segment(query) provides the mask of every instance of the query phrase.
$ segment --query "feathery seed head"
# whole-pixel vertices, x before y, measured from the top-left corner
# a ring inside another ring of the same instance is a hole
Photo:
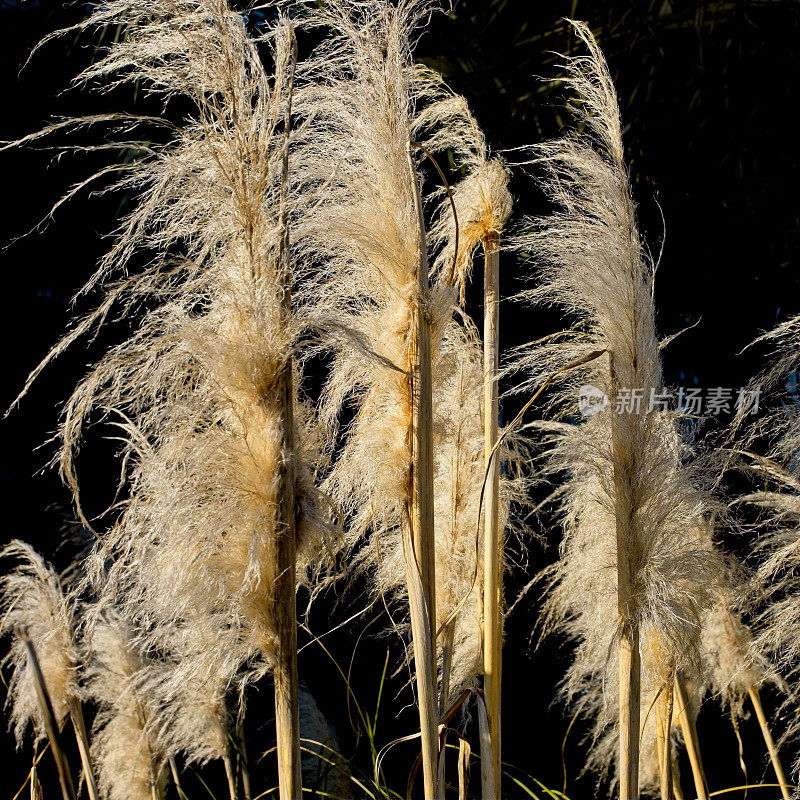
[[[18,565],[2,579],[0,586],[0,634],[11,634],[17,625],[27,626],[36,651],[41,670],[53,707],[56,721],[60,726],[79,696],[78,673],[79,656],[74,638],[73,602],[64,594],[58,574],[26,543],[15,539],[0,552],[0,557],[18,559]],[[11,704],[11,720],[19,747],[22,743],[27,724],[32,723],[37,741],[45,737],[44,721],[33,678],[27,663],[26,648],[15,635],[3,663],[13,667],[7,702]]]

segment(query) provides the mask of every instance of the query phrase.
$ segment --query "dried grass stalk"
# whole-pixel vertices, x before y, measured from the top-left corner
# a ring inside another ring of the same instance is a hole
[[[18,638],[26,649],[27,659],[27,668],[31,674],[31,679],[34,684],[40,708],[43,725],[57,768],[60,786],[64,800],[76,800],[76,796],[68,762],[60,744],[59,731],[51,700],[33,643],[26,625],[17,625],[15,632]]]
[[[708,788],[702,761],[694,714],[691,709],[689,697],[683,677],[680,673],[676,673],[674,685],[675,703],[675,713],[680,725],[691,767],[695,786],[696,797],[700,800],[708,800]]]

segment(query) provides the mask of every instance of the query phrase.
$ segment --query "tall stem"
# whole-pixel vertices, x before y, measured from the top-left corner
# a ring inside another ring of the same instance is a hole
[[[30,796],[31,800],[40,800],[41,794],[37,773],[38,759],[37,757],[38,747],[34,741],[32,764],[30,774]]]
[[[440,798],[437,775],[438,751],[438,727],[435,647],[436,631],[434,511],[433,490],[432,399],[432,360],[430,323],[425,314],[425,301],[429,292],[426,236],[419,185],[415,169],[409,155],[409,160],[419,226],[419,261],[417,269],[417,299],[413,311],[410,358],[411,394],[412,403],[411,436],[410,537],[405,531],[403,536],[419,708],[425,800]]]
[[[94,776],[90,754],[90,750],[81,703],[76,699],[71,702],[69,711],[73,726],[79,750],[84,775],[90,800],[98,800],[98,793]]]
[[[675,800],[684,800],[684,796],[682,791],[680,770],[677,751],[670,747],[670,749],[672,784],[673,793]],[[674,701],[673,703],[673,721],[674,719]]]
[[[58,728],[49,694],[45,684],[35,649],[28,632],[27,626],[19,625],[16,629],[16,633],[26,647],[28,666],[31,672],[44,723],[45,730],[48,737],[58,772],[60,785],[64,800],[76,800],[74,786],[66,757],[60,745],[60,740]]]
[[[230,800],[237,800],[237,790],[236,777],[232,759],[229,752],[223,759],[228,785]]]
[[[614,354],[610,353],[611,400],[610,404],[612,448],[614,456],[614,468],[617,581],[619,626],[619,758],[620,800],[638,800],[641,670],[638,629],[634,611],[634,577],[629,548],[636,538],[633,503],[633,462],[635,457],[631,450],[630,442],[636,439],[629,429],[637,423],[632,414],[615,413],[619,385],[614,363]]]
[[[168,756],[168,762],[171,774],[178,796],[182,800],[187,800],[186,796],[182,788],[179,774],[175,760],[173,756]]]
[[[500,528],[500,505],[499,501],[500,467],[499,461],[496,457],[491,462],[485,492],[484,541],[484,636],[483,647],[484,669],[484,692],[492,751],[493,769],[495,782],[493,798],[500,798],[501,765],[501,700],[502,670],[503,534]],[[499,435],[498,371],[499,363],[499,241],[495,235],[484,240],[485,265],[484,282],[484,429],[485,461],[487,466]]]
[[[760,694],[758,688],[754,686],[749,689],[748,693],[755,710],[765,743],[767,747],[773,768],[780,786],[782,796],[785,800],[789,800],[790,796],[789,786],[781,763],[777,747],[772,736],[760,699]]]
[[[696,796],[700,800],[708,800],[708,791],[699,746],[699,742],[695,722],[688,705],[688,697],[683,679],[679,671],[675,676],[675,704],[676,712],[683,735],[694,779]]]
[[[241,777],[244,800],[251,800],[251,789],[248,756],[247,751],[246,737],[244,727],[244,712],[242,703],[237,718],[235,730],[237,753],[237,778],[240,773]]]
[[[478,714],[481,768],[481,794],[483,799],[492,797],[496,781],[494,773],[494,760],[492,756],[492,746],[489,729],[489,725],[484,698],[478,697]]]
[[[623,624],[619,646],[620,718],[619,748],[620,754],[620,800],[635,800],[639,798],[638,778],[639,756],[640,690],[641,663],[640,659],[638,631],[634,626]]]
[[[662,800],[668,800],[672,797],[674,792],[673,788],[674,782],[672,770],[671,728],[673,709],[673,698],[672,681],[670,677],[662,691],[662,696],[657,699],[656,716],[658,757],[660,776],[660,792]]]
[[[287,359],[281,366],[277,383],[278,407],[282,416],[281,435],[281,452],[283,456],[278,467],[277,494],[278,502],[274,548],[274,560],[277,575],[274,586],[275,629],[277,636],[276,663],[274,673],[276,732],[280,800],[299,800],[302,795],[300,749],[296,613],[296,529],[294,442],[292,361]],[[282,324],[287,326],[291,313],[291,278],[289,246],[288,199],[288,162],[293,84],[296,60],[296,44],[292,30],[292,53],[287,88],[280,204],[282,236],[278,269],[278,279],[282,294]]]

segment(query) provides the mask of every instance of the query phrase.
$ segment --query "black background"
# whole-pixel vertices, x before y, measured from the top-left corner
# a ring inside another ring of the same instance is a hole
[[[797,195],[797,133],[799,4],[795,2],[680,2],[633,0],[553,2],[461,0],[450,15],[435,14],[417,49],[418,57],[441,70],[454,88],[467,96],[495,151],[532,143],[557,134],[571,119],[557,87],[537,79],[558,76],[554,51],[569,52],[576,44],[562,17],[585,19],[598,37],[616,81],[625,127],[625,142],[644,235],[654,253],[664,246],[656,284],[659,332],[665,336],[700,321],[665,351],[665,376],[669,385],[740,387],[763,365],[764,351],[739,352],[755,335],[800,311],[797,252],[800,205]],[[126,197],[82,194],[29,236],[0,252],[3,357],[1,407],[10,405],[28,374],[68,325],[70,298],[92,273]],[[71,514],[68,494],[47,464],[54,449],[45,443],[57,424],[59,407],[86,368],[108,343],[104,333],[96,343],[80,343],[46,371],[20,406],[3,421],[0,475],[3,539],[25,538],[62,567],[71,556],[64,522]],[[37,129],[50,118],[108,109],[146,108],[146,101],[127,92],[104,98],[66,89],[72,76],[91,58],[96,38],[68,36],[43,48],[20,73],[29,50],[46,33],[84,16],[82,4],[0,2],[0,139],[11,140]],[[534,591],[518,604],[507,623],[504,686],[504,759],[553,788],[562,788],[562,744],[569,720],[552,698],[569,653],[553,642],[531,637],[540,602]],[[99,156],[68,156],[57,161],[52,151],[12,150],[0,154],[0,242],[7,243],[27,232],[68,188],[103,163]],[[401,649],[394,635],[376,635],[387,623],[375,607],[324,639],[345,673],[352,666],[352,686],[360,702],[372,711],[387,648],[391,666],[400,662]],[[339,735],[342,751],[368,771],[370,754],[349,720],[346,686],[326,656],[313,642],[300,653],[301,675]],[[743,784],[736,737],[717,706],[708,700],[698,720],[711,790]],[[113,489],[114,444],[95,435],[80,466],[90,511],[100,513]],[[530,522],[541,541],[528,540],[516,555],[529,566],[515,569],[508,578],[507,599],[513,600],[532,574],[555,557],[559,535],[553,520],[544,515]],[[377,738],[380,745],[414,730],[415,716],[403,669],[385,687]],[[507,304],[501,319],[504,349],[558,329],[564,320]],[[366,605],[361,586],[319,601],[309,619],[318,636]],[[581,777],[583,731],[575,725],[565,747],[568,795],[575,798],[596,796],[594,777]],[[25,778],[30,748],[13,758],[13,739],[6,735],[0,744],[0,793],[11,799]],[[252,702],[248,730],[252,752],[265,749],[271,736],[270,687],[265,684]],[[772,779],[754,719],[743,725],[744,754],[750,780]],[[514,177],[515,217],[547,210],[533,183],[524,175]],[[397,745],[385,762],[394,788],[402,792],[414,745]],[[534,271],[531,266],[506,262],[501,280],[504,297],[512,295]],[[203,773],[223,797],[220,766],[211,764]],[[186,779],[191,798],[206,794],[200,783]],[[507,779],[507,797],[527,796]],[[752,790],[752,797],[778,797],[777,790]],[[747,543],[730,539],[729,548],[746,554]],[[477,317],[482,312],[475,293],[469,307]],[[691,783],[688,765],[683,765],[685,792]],[[502,411],[508,419],[516,409],[508,402]],[[51,780],[45,795],[59,791]]]

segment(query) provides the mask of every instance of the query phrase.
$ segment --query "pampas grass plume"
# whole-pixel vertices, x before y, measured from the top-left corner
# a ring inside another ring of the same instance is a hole
[[[2,579],[0,613],[2,617],[0,632],[8,635],[18,625],[26,625],[36,650],[57,723],[61,725],[80,695],[78,680],[79,655],[74,636],[74,612],[72,603],[63,590],[58,574],[26,543],[15,539],[2,550],[1,557],[18,559],[18,565]],[[31,672],[27,667],[26,651],[22,642],[14,636],[4,663],[14,666],[7,700],[11,705],[11,718],[18,746],[21,746],[27,725],[32,722],[37,742],[45,737],[44,723]]]

